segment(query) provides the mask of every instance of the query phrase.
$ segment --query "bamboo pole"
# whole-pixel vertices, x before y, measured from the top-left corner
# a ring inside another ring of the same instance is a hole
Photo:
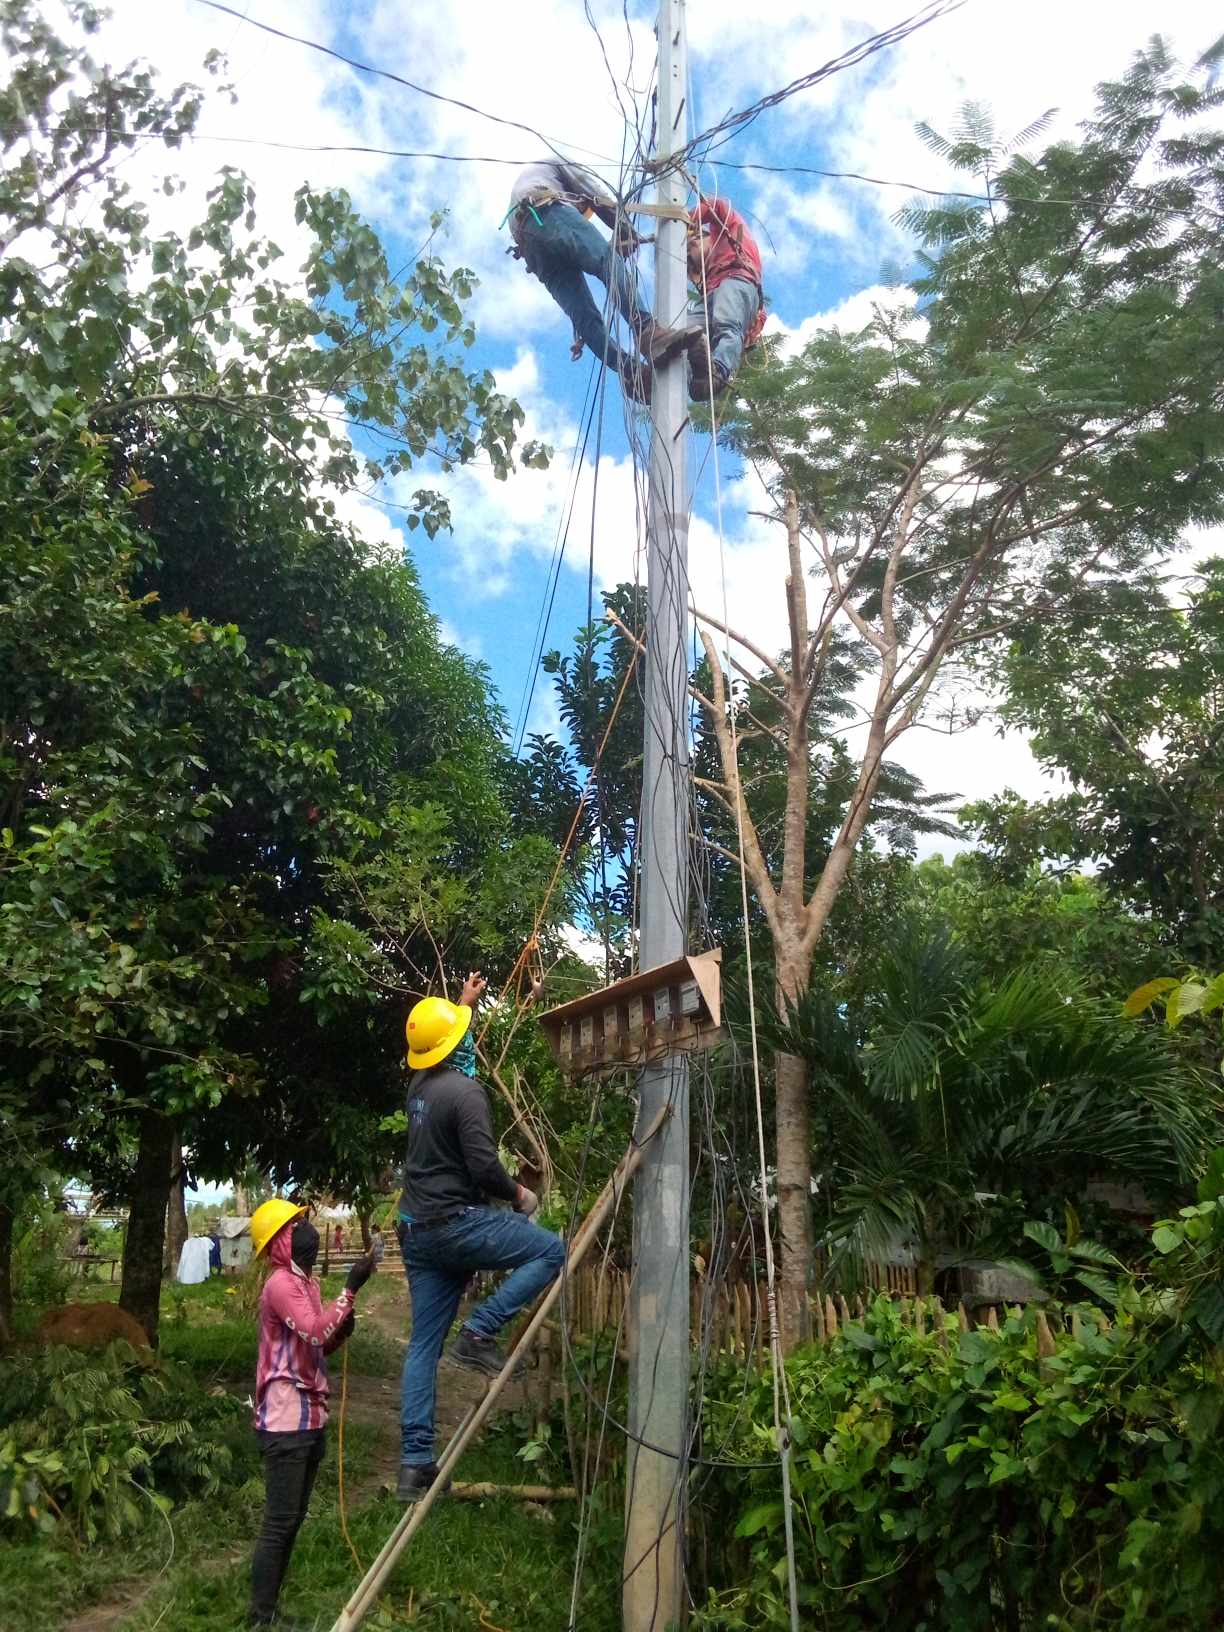
[[[447,1478],[509,1381],[521,1351],[526,1353],[560,1295],[569,1274],[578,1267],[627,1181],[640,1165],[645,1148],[669,1116],[667,1107],[661,1107],[639,1140],[635,1142],[607,1183],[570,1245],[565,1272],[549,1287],[498,1376],[492,1380],[481,1400],[473,1407],[438,1461],[438,1476],[424,1495],[404,1514],[372,1565],[333,1623],[332,1632],[355,1632],[363,1623],[404,1550],[442,1493]]]
[[[489,1481],[454,1483],[448,1488],[447,1495],[449,1499],[468,1500],[482,1500],[494,1498],[506,1498],[541,1503],[553,1501],[577,1500],[577,1488],[571,1485],[557,1487],[541,1485],[523,1485],[503,1484]]]

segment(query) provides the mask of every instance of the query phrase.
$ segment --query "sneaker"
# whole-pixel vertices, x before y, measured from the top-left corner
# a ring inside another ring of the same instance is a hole
[[[429,1490],[437,1478],[438,1469],[436,1464],[421,1465],[401,1464],[396,1487],[396,1498],[407,1505],[416,1502]]]
[[[489,1378],[496,1378],[501,1372],[507,1359],[493,1338],[482,1337],[464,1326],[446,1352],[446,1359],[451,1365],[478,1373]],[[510,1376],[516,1380],[525,1376],[526,1368],[519,1360]]]

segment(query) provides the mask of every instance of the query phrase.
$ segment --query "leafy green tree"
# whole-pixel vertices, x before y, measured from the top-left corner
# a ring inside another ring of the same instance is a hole
[[[1029,731],[1035,752],[1044,765],[1070,779],[1072,793],[1031,803],[1009,793],[964,812],[1001,865],[1022,866],[1032,857],[1060,866],[1090,861],[1115,897],[1148,920],[1166,948],[1193,965],[1219,965],[1224,954],[1224,559],[1206,560],[1183,594],[1171,595],[1162,584],[1118,585],[1107,591],[1092,640],[1085,641],[1078,619],[1039,620],[1017,632],[1007,662],[1006,720]]]
[[[1182,1194],[1215,1139],[1220,1095],[1159,1033],[1120,1018],[1116,1006],[1054,982],[1040,964],[1018,959],[1009,976],[979,983],[969,950],[921,925],[902,926],[878,971],[878,991],[854,1013],[814,988],[792,1009],[781,1042],[803,1057],[815,1085],[817,1168],[825,1231],[835,1268],[844,1269],[904,1239],[916,1253],[921,1290],[930,1291],[939,1254],[967,1251],[991,1232],[989,1196],[1019,1196],[1028,1208],[1046,1211],[1078,1198],[1089,1175],[1138,1184],[1155,1200]]]
[[[9,0],[0,23],[9,74],[0,93],[0,134],[6,159],[0,198],[0,379],[0,408],[48,454],[87,429],[109,433],[135,416],[148,424],[169,416],[196,426],[225,417],[257,426],[301,475],[349,486],[357,476],[408,472],[432,451],[447,468],[483,453],[503,479],[513,468],[521,408],[496,392],[490,373],[466,374],[446,346],[475,339],[462,310],[474,280],[464,268],[451,273],[426,248],[401,281],[392,277],[381,243],[342,193],[299,189],[296,216],[311,237],[306,261],[290,283],[276,275],[282,250],[255,234],[254,194],[243,176],[223,168],[198,225],[187,234],[152,231],[150,206],[132,197],[119,163],[139,142],[156,136],[173,148],[193,129],[204,98],[194,86],[161,93],[148,70],[135,64],[116,72],[94,63],[82,42],[96,29],[100,13],[82,0],[70,0],[67,12],[78,38],[65,42],[28,0]],[[444,501],[422,488],[412,518],[432,532],[448,521]],[[369,434],[381,453],[362,459],[347,433],[352,424]],[[529,442],[518,451],[526,463],[546,460],[546,449]]]
[[[763,472],[787,541],[789,653],[779,666],[751,635],[698,608],[711,679],[706,712],[718,736],[719,793],[743,830],[742,859],[773,936],[777,1002],[785,1009],[809,989],[814,956],[868,821],[886,763],[904,732],[939,710],[940,687],[976,654],[985,662],[1015,629],[1073,615],[1079,640],[1114,584],[1149,579],[1191,526],[1224,518],[1224,430],[1217,407],[1224,352],[1219,194],[1224,174],[1224,137],[1202,125],[1224,94],[1185,77],[1156,40],[1120,79],[1104,84],[1077,141],[1059,141],[1034,158],[1005,150],[980,110],[971,108],[954,140],[932,139],[989,202],[958,200],[907,210],[904,219],[921,243],[921,275],[857,333],[819,331],[794,357],[766,351],[769,366],[739,371],[736,399],[724,407],[722,438]],[[846,813],[813,884],[805,855],[810,721],[821,717],[845,633],[855,642],[862,706],[852,734],[856,771]],[[811,1259],[809,1098],[802,1059],[780,1055],[774,1063],[780,1251],[786,1305],[800,1309]],[[789,787],[780,866],[766,856],[736,741],[770,675],[784,700],[784,730],[775,750]],[[729,639],[738,669],[719,650]]]
[[[103,70],[20,0],[0,20],[7,61],[0,126],[7,162],[0,192],[0,758],[2,823],[0,1019],[5,1037],[4,1091],[25,1109],[24,1135],[61,1137],[75,1167],[124,1168],[123,1129],[137,1138],[122,1300],[155,1332],[168,1163],[176,1125],[265,1084],[252,1018],[286,992],[325,861],[377,841],[383,811],[404,778],[443,765],[434,783],[455,811],[499,807],[477,784],[496,756],[482,679],[458,660],[439,675],[436,634],[407,568],[375,564],[312,492],[320,479],[343,486],[436,456],[447,466],[484,453],[501,476],[510,472],[521,411],[451,355],[473,336],[461,310],[472,280],[423,251],[403,280],[392,279],[380,244],[342,195],[301,190],[297,215],[311,236],[301,283],[277,278],[278,248],[256,236],[250,187],[226,170],[189,236],[151,231],[149,208],[128,193],[116,166],[137,141],[156,135],[172,145],[192,128],[201,97],[189,89],[162,95],[144,69]],[[431,531],[446,522],[445,506],[422,487],[413,517]],[[363,460],[347,435],[353,424],[384,451]],[[71,21],[88,35],[97,14],[74,4]],[[108,1136],[90,1143],[95,1118]]]
[[[1014,969],[1019,949],[1032,966],[1043,968],[1056,985],[1079,985],[1095,996],[1117,1000],[1147,974],[1160,949],[1160,928],[1128,909],[1094,876],[1055,873],[1034,862],[1025,868],[1001,864],[994,855],[972,850],[955,855],[950,864],[937,855],[915,865],[904,905],[907,911],[946,926],[972,962],[977,977],[994,982],[1006,978]]]

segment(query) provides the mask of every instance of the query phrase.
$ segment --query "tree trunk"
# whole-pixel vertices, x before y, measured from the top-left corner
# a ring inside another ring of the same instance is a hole
[[[176,1132],[172,1140],[170,1164],[170,1188],[167,1209],[163,1278],[171,1281],[176,1274],[183,1245],[189,1235],[185,1201],[186,1185],[186,1172],[180,1140]]]
[[[171,1151],[176,1135],[171,1122],[153,1110],[144,1110],[140,1120],[139,1145],[124,1248],[119,1306],[139,1320],[152,1347],[157,1345],[163,1251],[170,1180]]]
[[[367,1253],[372,1249],[372,1237],[370,1227],[370,1217],[369,1210],[359,1212],[359,1222],[362,1241],[363,1251]]]
[[[240,1217],[249,1217],[251,1212],[249,1197],[246,1187],[241,1182],[235,1182],[233,1193],[233,1207],[234,1215]]]
[[[811,1336],[808,1297],[813,1262],[810,1195],[812,1163],[807,1068],[803,1058],[781,1053],[775,1055],[776,1173],[778,1203],[780,1323],[783,1347],[787,1353]]]
[[[7,1345],[11,1339],[13,1305],[12,1292],[12,1261],[14,1226],[14,1217],[10,1208],[0,1205],[0,1346]]]

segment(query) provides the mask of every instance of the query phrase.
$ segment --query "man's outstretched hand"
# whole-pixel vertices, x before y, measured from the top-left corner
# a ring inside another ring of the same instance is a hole
[[[468,976],[464,984],[460,998],[460,1004],[469,1007],[475,1007],[488,984],[487,979],[478,971],[472,971]]]

